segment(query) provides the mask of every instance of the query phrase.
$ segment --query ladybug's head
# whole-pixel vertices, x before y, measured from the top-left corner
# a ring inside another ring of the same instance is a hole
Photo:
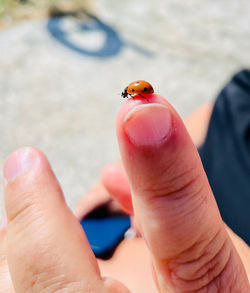
[[[128,96],[127,88],[128,88],[127,86],[121,94],[122,97],[125,98]]]

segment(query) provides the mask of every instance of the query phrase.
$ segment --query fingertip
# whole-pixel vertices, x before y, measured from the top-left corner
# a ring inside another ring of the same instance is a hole
[[[155,145],[160,144],[168,138],[171,133],[172,127],[172,123],[171,114],[168,108],[164,105],[156,103],[149,103],[151,104],[140,105],[135,107],[130,111],[127,114],[124,118],[123,125],[123,129],[129,140],[133,145],[138,147],[141,146]]]
[[[132,110],[135,106],[152,103],[156,103],[165,105],[171,107],[171,106],[167,101],[166,99],[161,96],[157,94],[150,94],[148,98],[148,99],[138,96],[136,96],[127,100],[122,106],[118,112],[117,118],[117,122],[119,126],[122,122],[127,113]]]
[[[59,191],[60,187],[46,156],[38,149],[33,147],[23,147],[12,153],[6,160],[3,169],[5,185],[4,189],[6,213],[9,221],[16,217],[21,212],[32,206],[35,210],[43,202],[45,202],[51,188]],[[60,190],[57,194],[62,194]],[[62,196],[60,196],[61,200]]]
[[[133,157],[135,152],[139,151],[143,153],[146,148],[148,151],[152,150],[153,152],[163,150],[167,145],[173,151],[184,146],[188,143],[190,146],[190,138],[181,118],[171,104],[164,98],[156,94],[152,94],[152,96],[148,101],[142,98],[138,99],[131,99],[121,107],[117,117],[117,136],[121,154],[124,165],[125,165],[123,153],[127,153],[127,156]]]
[[[5,186],[9,184],[7,183],[13,182],[16,178],[32,169],[36,168],[38,166],[42,163],[46,163],[47,166],[48,162],[48,161],[44,154],[38,149],[33,147],[22,147],[11,154],[6,160],[4,164],[4,170],[3,168]]]
[[[103,181],[105,182],[109,180],[110,176],[115,175],[117,172],[117,168],[118,168],[117,164],[106,164],[103,168],[101,172],[101,179],[102,183]]]

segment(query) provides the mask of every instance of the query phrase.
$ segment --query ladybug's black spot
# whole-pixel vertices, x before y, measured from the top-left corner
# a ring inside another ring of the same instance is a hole
[[[144,89],[144,92],[148,91],[148,88],[146,86]]]

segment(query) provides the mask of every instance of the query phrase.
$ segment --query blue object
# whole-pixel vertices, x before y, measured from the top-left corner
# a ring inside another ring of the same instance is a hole
[[[119,244],[124,237],[125,232],[129,229],[130,225],[130,218],[127,216],[122,216],[118,217],[110,217],[86,218],[82,219],[80,223],[85,232],[91,247],[96,257],[103,258],[109,258],[118,244]]]

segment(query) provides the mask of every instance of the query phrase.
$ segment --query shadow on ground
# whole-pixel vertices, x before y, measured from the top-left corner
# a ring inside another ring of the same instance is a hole
[[[90,57],[95,57],[102,58],[113,57],[119,54],[124,47],[128,46],[132,48],[138,52],[147,56],[152,57],[153,53],[135,44],[124,41],[118,32],[113,28],[92,14],[91,14],[85,10],[69,12],[60,12],[52,13],[51,17],[48,22],[47,28],[52,37],[69,49],[81,54],[86,55]],[[92,49],[85,47],[78,42],[72,40],[71,35],[74,32],[81,33],[83,34],[89,32],[96,33],[101,32],[104,36],[102,44],[98,48]],[[73,19],[74,23],[74,28],[65,26],[65,20],[68,18]]]

